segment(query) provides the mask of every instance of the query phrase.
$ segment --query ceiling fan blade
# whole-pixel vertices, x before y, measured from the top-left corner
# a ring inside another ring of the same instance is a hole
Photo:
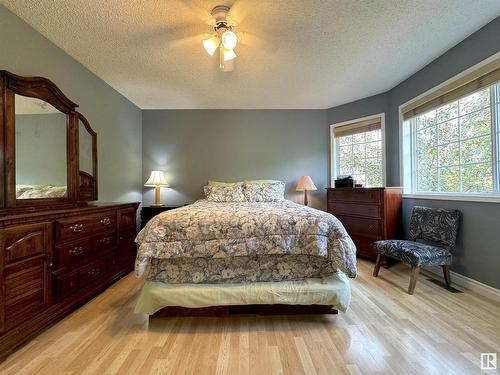
[[[203,6],[203,2],[199,0],[181,0],[181,3],[206,24],[212,26],[214,22],[213,18],[211,14],[211,9],[207,9]]]
[[[242,31],[241,32],[237,32],[238,42],[243,45],[261,49],[270,52],[276,51],[279,47],[279,43],[272,41],[263,37],[258,36],[253,33]]]
[[[255,9],[247,5],[249,4],[241,0],[236,0],[231,6],[227,17],[231,24],[235,26],[241,24],[244,20],[244,19]]]
[[[192,46],[198,44],[199,44],[200,48],[202,48],[202,41],[205,39],[210,38],[211,34],[203,33],[205,34],[200,34],[171,40],[167,42],[168,47],[173,48],[180,48],[188,46]]]

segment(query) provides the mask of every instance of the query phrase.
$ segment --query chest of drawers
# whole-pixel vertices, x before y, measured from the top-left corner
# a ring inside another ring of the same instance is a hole
[[[395,239],[399,237],[401,232],[402,198],[402,189],[398,187],[388,187],[384,188],[327,188],[327,210],[340,220],[353,240],[357,248],[357,255],[374,259],[376,255],[371,245],[374,241],[388,239]]]

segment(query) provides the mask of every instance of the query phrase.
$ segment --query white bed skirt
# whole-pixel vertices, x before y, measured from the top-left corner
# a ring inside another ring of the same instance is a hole
[[[177,306],[191,308],[199,308],[213,306],[268,304],[311,305],[329,305],[338,310],[345,312],[349,305],[351,297],[351,290],[349,281],[347,276],[341,273],[337,273],[331,276],[320,279],[307,279],[299,281],[264,282],[233,284],[169,284],[158,282],[146,281],[143,287],[135,309],[135,313],[143,313],[151,315],[163,308],[169,306]]]

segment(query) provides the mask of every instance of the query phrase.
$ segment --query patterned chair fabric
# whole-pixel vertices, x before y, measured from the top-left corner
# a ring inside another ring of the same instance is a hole
[[[401,240],[386,240],[384,241],[378,241],[373,244],[373,246],[376,252],[403,262],[412,266],[433,266],[452,265],[452,255],[448,250],[441,248],[417,242]]]
[[[375,251],[380,254],[397,259],[412,266],[424,266],[451,265],[452,261],[452,255],[450,250],[455,244],[457,235],[460,216],[460,211],[431,208],[414,206],[410,222],[409,236],[412,241],[396,240],[377,241],[373,245]],[[416,241],[417,239],[432,242],[443,247],[434,246]]]
[[[429,241],[449,247],[453,247],[455,245],[458,229],[460,215],[460,211],[456,210],[449,210],[415,206],[413,209],[410,221],[409,235],[410,239],[414,241],[418,239]]]

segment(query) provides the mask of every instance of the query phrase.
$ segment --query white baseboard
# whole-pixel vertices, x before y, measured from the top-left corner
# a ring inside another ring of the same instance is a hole
[[[452,271],[450,271],[451,283],[456,285],[492,300],[500,302],[500,290],[482,283],[470,278]],[[441,280],[444,280],[441,267],[429,267],[422,270],[423,273],[433,278],[437,278]]]

